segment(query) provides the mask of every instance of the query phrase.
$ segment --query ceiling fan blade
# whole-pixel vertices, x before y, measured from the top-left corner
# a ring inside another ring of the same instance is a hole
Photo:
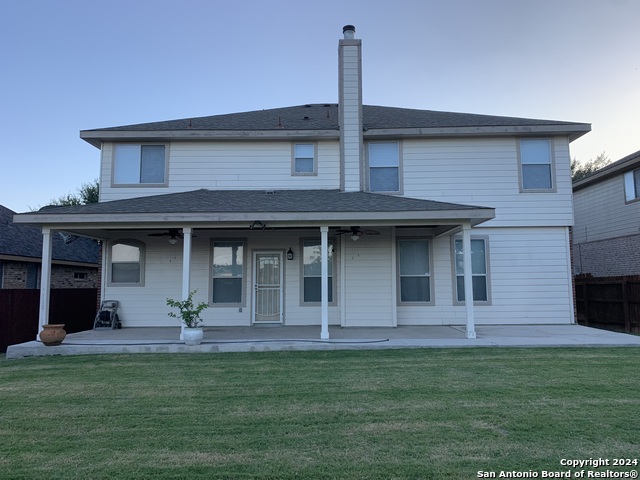
[[[380,235],[380,232],[372,229],[363,229],[365,230],[360,230],[366,235]]]

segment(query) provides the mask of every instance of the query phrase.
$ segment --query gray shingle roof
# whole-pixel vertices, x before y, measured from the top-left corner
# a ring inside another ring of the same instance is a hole
[[[36,213],[57,214],[81,214],[85,215],[100,214],[163,213],[276,213],[361,212],[397,212],[418,211],[433,212],[447,210],[469,211],[484,209],[481,207],[363,192],[343,192],[339,190],[277,190],[273,191],[255,190],[201,190],[120,200],[77,206],[45,206]]]
[[[13,223],[13,215],[16,213],[0,204],[0,255],[6,255],[39,259],[42,255],[42,232],[40,227]],[[52,255],[54,261],[66,261],[99,264],[99,245],[93,240],[80,237],[67,245],[59,234],[54,234]]]
[[[287,107],[211,116],[155,122],[88,130],[83,132],[104,131],[155,131],[206,130],[227,131],[293,130],[335,130],[339,129],[338,104],[309,104]],[[558,121],[448,112],[379,106],[363,105],[363,128],[368,129],[424,128],[520,126],[544,126],[587,125],[574,122]]]

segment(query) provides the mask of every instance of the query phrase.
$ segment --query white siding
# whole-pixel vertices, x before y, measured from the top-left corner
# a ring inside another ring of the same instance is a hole
[[[339,188],[339,145],[337,141],[318,141],[318,174],[311,176],[291,176],[291,142],[282,142],[174,142],[170,144],[168,186],[162,187],[141,186],[137,187],[115,187],[111,186],[112,144],[105,144],[102,151],[101,174],[101,201],[188,191],[203,188],[212,189],[306,189]]]
[[[567,226],[572,224],[572,199],[568,142],[565,137],[556,137],[554,141],[557,191],[552,193],[520,193],[516,138],[487,138],[403,140],[403,172],[404,194],[411,197],[496,208],[496,218],[485,226]]]
[[[574,233],[574,243],[581,243],[636,234],[640,233],[640,201],[626,203],[625,199],[624,180],[622,174],[577,191],[574,196],[575,220]]]
[[[344,276],[346,284],[345,313],[344,326],[393,326],[392,281],[392,275],[396,275],[392,268],[392,259],[391,237],[389,229],[380,229],[381,235],[377,236],[361,236],[358,241],[354,242],[348,238],[344,241],[345,255]]]
[[[487,305],[478,305],[474,308],[476,324],[519,324],[570,323],[573,319],[571,302],[572,288],[569,273],[569,258],[567,240],[567,228],[487,228],[472,230],[472,235],[488,236],[490,261],[489,266],[491,294],[491,303]],[[431,307],[398,306],[398,325],[428,325],[453,324],[464,325],[466,321],[465,307],[453,305],[454,293],[453,270],[451,258],[451,241],[450,236],[434,239],[434,269],[435,305]]]
[[[557,323],[570,323],[572,314],[567,238],[567,227],[544,228],[495,228],[473,229],[472,234],[485,236],[489,238],[491,305],[475,307],[476,324]],[[380,228],[380,236],[363,236],[356,243],[347,238],[337,242],[335,280],[337,284],[337,305],[329,307],[329,320],[331,325],[360,326],[393,326],[395,307],[398,325],[417,325],[466,324],[465,307],[454,303],[454,292],[451,255],[451,237],[433,238],[433,258],[434,306],[395,306],[393,292],[395,271],[392,260],[393,251],[389,229]],[[252,308],[252,253],[257,250],[278,250],[284,253],[291,247],[294,253],[294,261],[284,261],[285,292],[284,325],[320,325],[320,305],[309,306],[301,304],[300,273],[301,263],[300,238],[320,238],[312,232],[283,231],[279,232],[215,232],[215,238],[245,238],[247,242],[245,277],[246,303],[240,307],[211,307],[202,313],[206,325],[250,325]],[[145,287],[105,287],[105,298],[120,300],[121,306],[120,316],[124,326],[178,326],[177,320],[167,316],[166,297],[181,298],[182,244],[170,245],[165,239],[139,236],[146,244]],[[193,242],[191,288],[199,290],[195,301],[205,301],[210,295],[211,236],[206,232],[196,230]]]

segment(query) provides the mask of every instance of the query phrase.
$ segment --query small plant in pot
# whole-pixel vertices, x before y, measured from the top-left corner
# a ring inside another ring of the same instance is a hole
[[[171,312],[167,313],[170,317],[179,318],[181,322],[185,325],[183,336],[186,345],[196,345],[200,344],[203,338],[203,329],[199,326],[202,321],[200,317],[201,312],[209,306],[204,302],[199,302],[196,306],[193,301],[193,296],[198,290],[190,292],[187,299],[179,301],[167,298],[166,305],[179,309],[179,313]]]

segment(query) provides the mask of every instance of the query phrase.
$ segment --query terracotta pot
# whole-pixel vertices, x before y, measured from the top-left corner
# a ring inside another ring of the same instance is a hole
[[[200,326],[195,328],[185,328],[183,334],[183,338],[186,345],[199,345],[203,338],[203,330]]]
[[[65,324],[43,324],[43,329],[40,333],[40,338],[43,344],[47,346],[53,346],[60,345],[66,336],[66,332],[64,329]]]

